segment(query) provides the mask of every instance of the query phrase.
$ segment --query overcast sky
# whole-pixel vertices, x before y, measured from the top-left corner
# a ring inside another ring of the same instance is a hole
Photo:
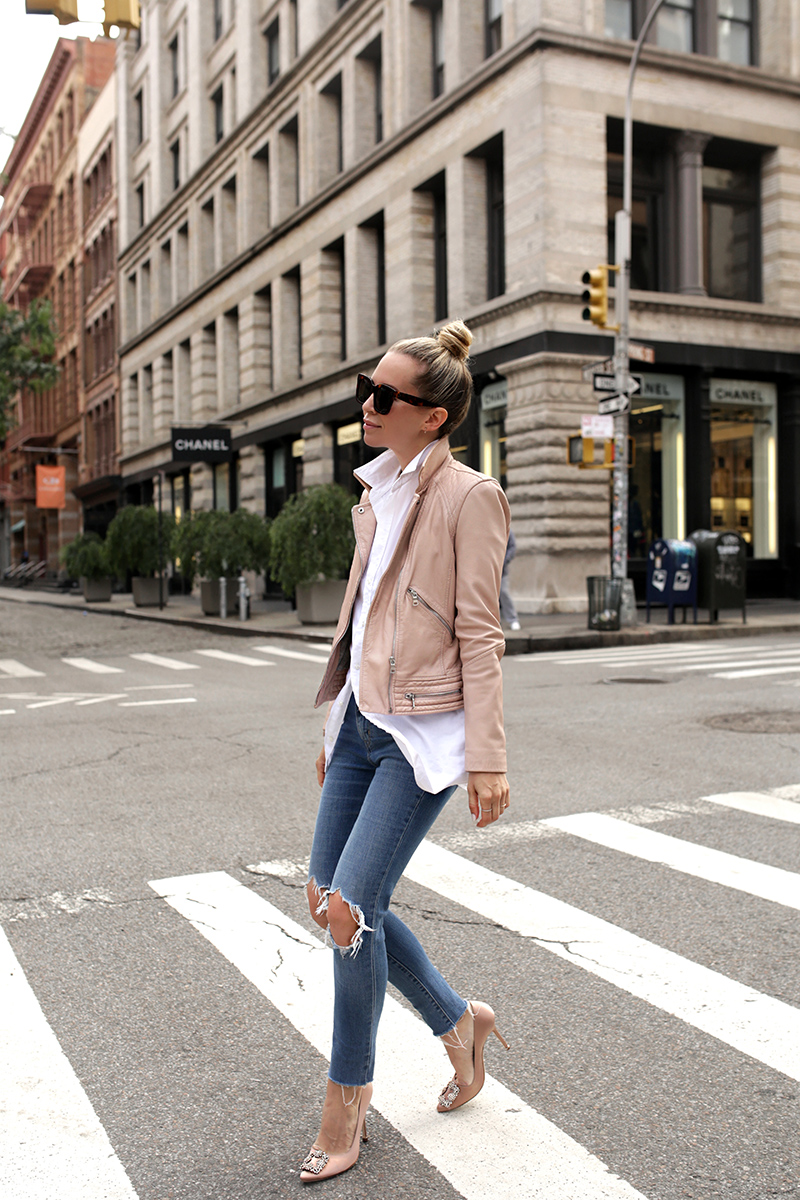
[[[25,0],[0,0],[0,131],[18,134],[59,37],[70,38],[85,36],[93,39],[102,33],[100,23],[103,13],[102,0],[77,0],[81,22],[60,26],[55,17],[42,15],[25,15]],[[0,164],[5,164],[13,145],[13,139],[0,133]]]

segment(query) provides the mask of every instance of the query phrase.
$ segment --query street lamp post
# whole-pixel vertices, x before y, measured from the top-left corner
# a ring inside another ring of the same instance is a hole
[[[638,37],[630,63],[627,88],[624,123],[623,206],[615,215],[615,256],[620,268],[617,276],[615,312],[617,328],[615,339],[614,362],[615,384],[619,395],[630,398],[629,317],[633,155],[632,136],[632,98],[634,79],[643,44],[657,14],[665,0],[657,0],[649,12]],[[628,460],[629,402],[624,411],[615,415],[614,428],[615,449],[613,479],[612,530],[612,576],[623,580],[627,578],[628,523]]]

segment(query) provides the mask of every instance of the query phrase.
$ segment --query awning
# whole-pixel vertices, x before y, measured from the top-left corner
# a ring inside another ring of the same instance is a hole
[[[25,526],[25,519],[21,519],[11,526],[10,532],[13,534],[19,533],[23,531]]]

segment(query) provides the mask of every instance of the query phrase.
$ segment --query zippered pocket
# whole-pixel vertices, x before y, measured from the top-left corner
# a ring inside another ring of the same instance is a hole
[[[456,688],[445,691],[424,693],[417,692],[415,693],[405,693],[404,698],[411,701],[412,711],[415,710],[417,699],[437,699],[455,695],[460,695],[464,692],[462,687]]]
[[[451,638],[455,639],[455,633],[454,629],[437,610],[436,610],[421,596],[415,588],[408,586],[407,593],[412,597],[412,606],[417,606],[420,604],[428,610],[444,627],[449,633]]]

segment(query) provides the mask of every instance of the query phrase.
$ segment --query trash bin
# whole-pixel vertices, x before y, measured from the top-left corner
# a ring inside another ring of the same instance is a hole
[[[652,604],[666,605],[668,610],[668,624],[674,624],[674,608],[682,607],[684,623],[686,619],[686,608],[692,607],[694,615],[694,623],[697,624],[697,550],[694,542],[675,539],[658,539],[651,546],[648,553],[646,591],[646,621],[650,621],[650,608]]]
[[[746,543],[737,531],[719,531],[697,530],[689,536],[697,547],[698,561],[698,605],[709,610],[709,623],[717,622],[720,609],[741,609],[743,623],[746,623]]]
[[[623,579],[604,576],[587,577],[588,601],[588,626],[589,630],[612,631],[620,630],[620,613]]]

